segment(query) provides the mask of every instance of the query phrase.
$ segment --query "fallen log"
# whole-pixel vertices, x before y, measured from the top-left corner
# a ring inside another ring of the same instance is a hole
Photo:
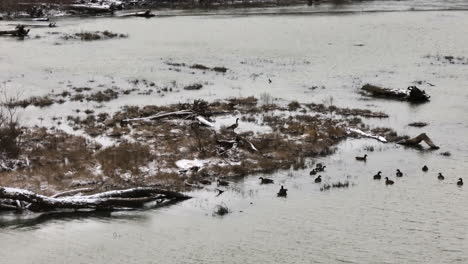
[[[148,18],[155,17],[156,15],[152,13],[151,14],[151,10],[146,10],[148,11],[140,12],[139,12],[127,14],[122,15],[122,17],[141,17]]]
[[[147,117],[137,118],[127,119],[123,119],[122,122],[125,123],[133,122],[138,121],[149,121],[158,119],[171,116],[180,116],[193,115],[193,112],[189,110],[180,110],[182,111],[168,112],[164,112],[160,113]]]
[[[355,133],[364,137],[372,138],[377,140],[383,143],[387,143],[388,141],[384,137],[367,133],[366,133],[361,130],[354,128],[347,128],[347,132],[350,133]]]
[[[93,210],[126,210],[130,209],[143,208],[146,203],[155,202],[159,205],[176,202],[191,198],[190,197],[178,192],[169,191],[151,187],[141,187],[124,190],[118,190],[105,192],[92,195],[84,196],[49,197],[26,190],[6,187],[0,187],[0,204],[5,205],[12,205],[10,206],[1,206],[12,209],[13,204],[2,202],[14,200],[27,205],[16,208],[24,208],[33,211],[51,211],[67,209],[71,209],[78,210],[82,209]]]
[[[79,193],[88,192],[94,191],[96,189],[94,188],[78,188],[80,189],[76,189],[62,192],[56,194],[50,197],[55,198],[66,196],[70,196],[75,195]]]
[[[7,25],[14,26],[20,26],[32,28],[46,28],[44,27],[52,28],[56,27],[56,23],[50,23],[48,24],[9,24]]]
[[[421,90],[415,86],[409,86],[406,90],[400,89],[395,89],[385,88],[369,84],[365,84],[361,89],[361,90],[365,91],[371,95],[371,96],[391,99],[395,99],[408,101],[416,103],[421,102],[426,102],[430,100],[430,96],[426,94],[424,90]]]
[[[406,139],[398,142],[397,143],[402,145],[409,146],[419,146],[419,144],[423,141],[428,145],[429,145],[431,149],[439,149],[439,146],[435,145],[431,139],[424,133],[421,134],[413,138]]]
[[[0,36],[15,36],[22,37],[27,36],[30,30],[29,29],[25,30],[25,27],[21,25],[18,25],[14,30],[10,30],[0,31]]]

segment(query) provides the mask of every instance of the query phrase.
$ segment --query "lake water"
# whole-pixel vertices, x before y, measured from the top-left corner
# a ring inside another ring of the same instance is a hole
[[[323,6],[249,10],[250,15],[240,15],[242,10],[220,11],[202,16],[185,12],[169,12],[167,16],[148,20],[136,18],[62,19],[57,29],[35,29],[31,34],[43,37],[22,41],[0,38],[0,85],[9,93],[24,97],[62,92],[68,84],[104,89],[113,85],[125,88],[130,86],[128,80],[138,78],[153,81],[158,85],[179,87],[196,82],[205,84],[201,91],[183,91],[152,96],[131,94],[101,106],[93,103],[77,103],[52,106],[41,111],[31,106],[20,113],[22,120],[28,124],[51,125],[51,117],[71,114],[75,108],[94,108],[98,111],[114,111],[127,104],[163,104],[189,101],[199,97],[209,100],[229,97],[268,94],[282,102],[297,100],[303,102],[332,103],[338,106],[359,107],[389,113],[389,119],[366,120],[371,126],[391,126],[399,133],[413,136],[425,131],[442,149],[434,151],[422,151],[365,139],[345,141],[334,155],[319,160],[327,165],[324,182],[349,179],[353,187],[322,192],[307,171],[283,171],[267,176],[276,180],[274,185],[259,186],[258,175],[240,180],[219,198],[210,190],[192,192],[194,199],[166,208],[148,211],[117,213],[111,215],[46,217],[0,214],[0,254],[2,263],[309,263],[468,263],[467,187],[456,187],[456,180],[461,176],[468,182],[468,65],[442,63],[430,56],[468,56],[468,17],[466,1],[373,1],[351,6]],[[363,84],[369,83],[398,88],[414,85],[415,81],[432,96],[430,103],[419,105],[383,100],[364,100],[358,91]],[[76,33],[85,30],[106,30],[129,34],[127,39],[90,42],[64,41],[50,32]],[[170,70],[167,61],[228,67],[227,74],[203,73],[184,68],[179,71]],[[387,186],[371,177],[379,170],[396,181],[394,186]],[[226,204],[233,212],[223,217],[211,215],[216,204]],[[275,197],[281,184],[290,190],[286,200]],[[431,124],[423,129],[406,126],[415,120]],[[356,163],[353,156],[370,154],[368,163]],[[400,180],[394,177],[397,167],[406,174]],[[437,172],[443,172],[447,180],[437,181]],[[425,163],[431,169],[426,174],[420,170]],[[374,146],[375,152],[365,152],[365,146]],[[446,151],[452,154],[448,157],[439,154]],[[1,21],[0,29],[9,22]],[[325,88],[310,89],[313,85]]]

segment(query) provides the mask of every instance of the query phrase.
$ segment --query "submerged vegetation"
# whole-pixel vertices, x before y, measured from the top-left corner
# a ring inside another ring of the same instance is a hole
[[[105,30],[107,31],[94,31],[96,32],[84,31],[79,33],[71,34],[66,34],[62,37],[64,40],[77,39],[84,41],[88,41],[103,40],[117,38],[126,38],[129,36],[128,35],[120,33],[115,33]]]

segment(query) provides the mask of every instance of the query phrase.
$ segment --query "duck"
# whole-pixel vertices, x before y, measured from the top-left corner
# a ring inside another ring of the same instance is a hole
[[[385,184],[388,185],[393,185],[394,183],[394,181],[388,179],[388,177],[385,177],[385,181],[386,179]]]
[[[403,175],[403,174],[398,168],[396,171],[396,177],[402,177]]]
[[[425,164],[422,168],[422,171],[427,172],[428,170],[428,168]]]
[[[223,192],[224,194],[224,190],[218,189],[215,190],[219,193],[215,196],[217,197],[221,195]]]
[[[437,178],[440,180],[444,180],[446,178],[441,174],[443,173],[439,173]]]
[[[261,180],[261,184],[271,184],[275,182],[271,179],[260,177],[258,178]]]
[[[287,195],[287,189],[283,188],[285,187],[283,186],[282,185],[278,193],[277,194],[278,197],[286,197]]]
[[[463,179],[461,178],[459,178],[457,184],[459,186],[463,186]]]
[[[316,175],[317,173],[316,169],[312,169],[314,170],[310,171],[309,175]]]
[[[366,154],[362,157],[358,157],[360,156],[355,157],[356,160],[361,161],[367,161],[367,154]]]
[[[218,186],[229,186],[229,182],[224,180],[219,179],[217,180]]]
[[[323,165],[322,163],[317,163],[316,166],[316,168],[320,168],[324,166]]]
[[[227,129],[234,130],[238,127],[238,124],[239,118],[236,118],[236,123],[231,125],[232,126],[227,127]]]
[[[272,81],[269,77],[268,81],[271,85]]]
[[[316,171],[319,172],[323,172],[325,170],[326,166],[324,166],[316,168]]]
[[[315,183],[320,183],[322,181],[321,177],[323,176],[319,175],[316,179],[315,177]]]
[[[373,176],[373,179],[376,180],[380,180],[381,178],[381,173],[383,172],[379,171],[376,175]]]

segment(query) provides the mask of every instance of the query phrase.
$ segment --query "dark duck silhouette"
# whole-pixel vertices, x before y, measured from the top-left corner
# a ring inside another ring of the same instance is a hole
[[[461,178],[459,178],[457,184],[459,186],[463,186],[463,179]]]
[[[325,170],[326,166],[320,166],[322,167],[317,167],[315,170],[318,172],[323,172]]]
[[[224,180],[219,179],[217,180],[218,186],[229,186],[229,182]]]
[[[310,171],[309,175],[316,175],[317,173],[316,169],[312,169],[314,170]]]
[[[394,181],[388,179],[388,177],[385,177],[385,181],[386,179],[385,184],[388,185],[393,185],[394,183]]]
[[[217,197],[221,195],[223,192],[224,194],[224,190],[216,189],[217,192],[218,190],[218,194],[215,196]]]
[[[356,160],[361,161],[367,161],[367,154],[366,154],[362,157],[358,157],[360,156],[355,157]]]
[[[398,168],[396,171],[396,177],[402,177],[403,175],[403,174]]]
[[[287,195],[287,189],[283,188],[285,187],[283,186],[282,185],[278,193],[277,194],[278,197],[286,197]]]
[[[422,168],[422,171],[427,172],[428,170],[428,168],[425,164]]]
[[[261,180],[261,184],[271,184],[275,182],[271,179],[260,177],[258,178]]]
[[[239,118],[236,118],[236,123],[226,128],[230,130],[235,130],[238,126],[238,124]]]
[[[381,178],[381,173],[383,172],[379,171],[376,175],[373,176],[373,179],[376,180],[380,180]]]
[[[320,175],[316,178],[315,179],[315,183],[321,183],[322,179],[321,180],[321,175]]]
[[[444,180],[446,178],[441,174],[443,173],[439,173],[437,178],[440,180]]]

